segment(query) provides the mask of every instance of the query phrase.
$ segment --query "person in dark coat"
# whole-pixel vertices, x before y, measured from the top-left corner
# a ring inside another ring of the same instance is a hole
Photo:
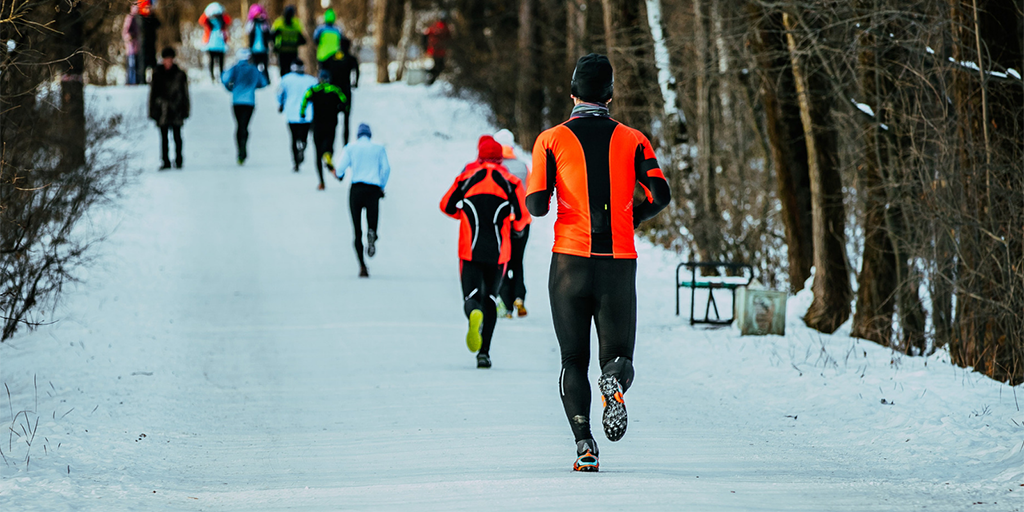
[[[181,168],[183,163],[181,128],[190,113],[190,105],[187,74],[173,62],[176,54],[173,48],[167,47],[161,51],[162,64],[154,69],[151,85],[149,101],[149,117],[155,121],[161,132],[162,170],[171,168],[168,136],[171,131],[175,140],[176,157],[174,163],[175,168]]]

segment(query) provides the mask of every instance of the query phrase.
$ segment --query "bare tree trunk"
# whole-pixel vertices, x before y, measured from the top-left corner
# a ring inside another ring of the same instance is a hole
[[[316,45],[312,40],[312,36],[317,26],[317,16],[318,2],[315,0],[297,0],[297,15],[304,26],[305,32],[308,38],[307,44],[299,47],[299,50],[302,60],[306,62],[306,68],[311,73],[316,73],[317,54],[316,49]]]
[[[61,29],[61,57],[65,58],[63,71],[60,84],[61,94],[61,109],[65,125],[62,131],[63,138],[61,164],[69,172],[86,164],[86,124],[84,87],[85,65],[85,54],[83,49],[85,37],[84,26],[83,7],[80,2],[74,2],[71,6],[61,5],[59,18]]]
[[[403,8],[403,20],[401,40],[399,46],[399,59],[398,68],[396,74],[396,81],[400,82],[402,81],[407,60],[409,48],[413,37],[413,32],[415,25],[415,14],[413,9],[412,0],[405,0]]]
[[[799,106],[780,12],[767,12],[750,4],[750,13],[753,18],[752,45],[760,67],[760,97],[765,111],[766,127],[777,184],[777,191],[782,210],[782,218],[785,229],[789,272],[790,291],[794,293],[803,289],[813,264],[813,248],[810,180],[803,128],[799,113]]]
[[[387,16],[390,0],[375,0],[374,7],[374,27],[375,33],[374,37],[377,68],[377,83],[390,83],[390,77],[388,66],[390,61],[388,53],[388,23]]]
[[[567,64],[570,69],[574,68],[575,64],[579,57],[589,53],[588,35],[587,30],[588,15],[590,11],[587,0],[566,0],[567,26],[566,50],[567,54]]]
[[[717,173],[715,164],[714,127],[712,118],[714,109],[713,102],[717,92],[716,84],[717,62],[711,26],[712,22],[708,3],[717,0],[693,0],[693,12],[696,61],[696,117],[691,122],[696,125],[697,167],[700,178],[700,192],[697,196],[698,202],[697,206],[699,225],[694,227],[694,236],[701,261],[717,261],[721,255],[721,214],[718,204]]]
[[[654,115],[663,111],[663,105],[654,54],[654,44],[650,32],[645,3],[641,1],[627,0],[602,0],[606,40],[608,55],[615,73],[614,101],[610,106],[617,119],[644,133],[649,139],[653,139],[651,132]]]
[[[795,20],[788,12],[782,16],[787,30],[787,38],[805,135],[811,184],[815,273],[812,288],[815,297],[804,318],[806,325],[822,332],[831,333],[847,320],[851,311],[852,290],[850,284],[846,251],[845,218],[842,183],[839,169],[836,131],[831,118],[833,95],[823,70],[817,69],[805,73],[800,52],[794,33],[798,28]]]
[[[538,5],[536,0],[519,0],[518,56],[518,67],[515,115],[516,124],[515,128],[517,139],[525,149],[531,149],[533,142],[542,129],[541,107],[544,99],[541,81],[536,62],[539,60],[538,31],[535,25],[535,18]]]

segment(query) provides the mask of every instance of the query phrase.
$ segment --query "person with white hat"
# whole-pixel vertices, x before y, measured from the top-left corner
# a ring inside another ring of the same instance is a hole
[[[511,257],[506,267],[504,278],[499,289],[499,297],[498,314],[507,318],[512,318],[513,307],[519,317],[526,317],[525,299],[526,291],[523,266],[523,259],[529,236],[530,227],[528,222],[523,230],[512,233],[511,244]],[[507,129],[502,129],[494,134],[494,140],[502,145],[503,157],[502,163],[510,173],[517,177],[525,185],[530,171],[526,163],[516,157],[514,150],[515,141],[513,133]]]

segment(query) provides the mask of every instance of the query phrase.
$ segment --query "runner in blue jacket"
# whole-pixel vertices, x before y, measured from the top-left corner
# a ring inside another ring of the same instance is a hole
[[[369,277],[363,256],[364,247],[362,241],[362,210],[366,210],[367,228],[366,256],[374,257],[377,237],[378,217],[378,200],[384,197],[384,191],[390,175],[390,166],[385,149],[382,145],[371,142],[371,129],[365,122],[357,128],[357,140],[345,146],[336,167],[336,177],[341,181],[345,176],[346,170],[351,169],[350,207],[354,229],[355,247],[360,264],[360,277]]]
[[[304,153],[313,117],[313,111],[309,110],[302,116],[301,105],[306,92],[318,83],[317,79],[304,73],[304,62],[296,57],[291,64],[291,71],[282,77],[278,92],[279,112],[285,113],[291,134],[291,145],[295,172],[299,172],[299,167],[304,159]]]
[[[255,106],[255,90],[268,86],[268,81],[255,65],[248,61],[251,55],[249,49],[241,49],[236,52],[237,63],[223,74],[222,83],[233,96],[233,109],[236,121],[236,139],[238,151],[238,164],[242,165],[247,157],[248,126]]]

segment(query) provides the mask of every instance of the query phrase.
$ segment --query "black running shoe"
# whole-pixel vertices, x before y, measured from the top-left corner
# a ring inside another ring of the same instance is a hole
[[[593,439],[588,439],[577,442],[577,458],[573,466],[574,471],[587,472],[595,472],[599,471],[598,451],[596,443]]]
[[[375,254],[375,241],[377,240],[377,236],[374,230],[368,230],[367,235],[367,246],[366,251],[368,257],[373,257]]]
[[[490,368],[492,364],[491,365],[491,360],[488,354],[477,354],[477,368]]]
[[[611,441],[617,441],[623,437],[627,427],[627,414],[624,402],[622,388],[615,376],[608,374],[603,374],[599,379],[598,383],[602,396],[602,402],[604,406],[604,411],[602,421],[606,436]]]

